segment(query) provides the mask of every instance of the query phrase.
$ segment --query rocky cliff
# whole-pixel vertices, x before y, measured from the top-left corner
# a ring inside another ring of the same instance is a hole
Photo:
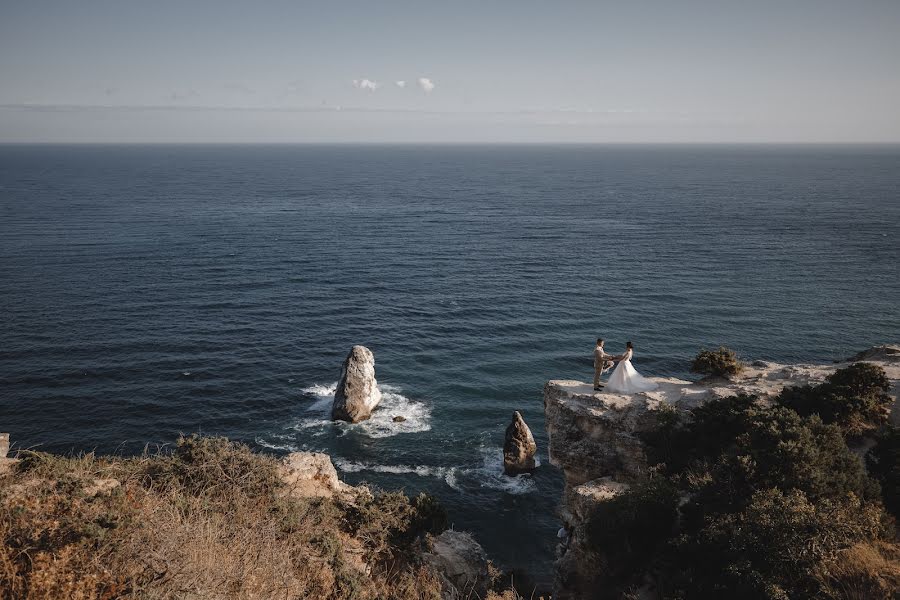
[[[438,598],[456,600],[474,594],[488,598],[488,566],[484,551],[470,534],[444,529],[439,507],[426,497],[410,498],[399,492],[383,492],[341,482],[328,454],[295,452],[279,460],[221,438],[180,438],[171,452],[134,458],[86,456],[64,457],[20,449],[16,458],[4,458],[6,436],[0,433],[0,561],[6,569],[0,583],[1,598],[110,598],[114,597],[217,598]]]
[[[864,360],[882,367],[893,385],[891,393],[896,400],[900,386],[900,346],[880,346],[865,351],[841,363],[789,365],[757,361],[745,366],[741,374],[728,379],[693,382],[675,378],[652,378],[660,386],[656,391],[627,395],[594,391],[591,383],[568,380],[552,380],[544,388],[544,403],[550,462],[563,471],[566,483],[559,515],[569,533],[560,546],[557,564],[554,599],[589,597],[587,590],[594,589],[602,575],[602,559],[582,544],[586,517],[598,503],[607,501],[628,488],[630,484],[647,479],[649,466],[641,434],[655,427],[665,411],[687,411],[712,399],[728,397],[742,393],[757,396],[764,402],[773,398],[786,386],[822,383],[829,374],[856,361]],[[900,424],[900,411],[891,411],[891,423]]]

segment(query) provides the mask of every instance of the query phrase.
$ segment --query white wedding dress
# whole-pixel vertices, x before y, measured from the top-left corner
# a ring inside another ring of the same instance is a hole
[[[620,360],[609,378],[604,391],[626,394],[631,394],[639,392],[653,391],[659,388],[657,384],[642,376],[635,370],[631,363],[631,359],[633,355],[633,351],[629,348],[624,355],[622,360]]]

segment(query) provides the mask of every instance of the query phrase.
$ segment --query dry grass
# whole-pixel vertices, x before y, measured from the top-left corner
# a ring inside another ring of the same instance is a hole
[[[900,595],[900,545],[887,542],[873,542],[857,544],[839,552],[834,560],[820,569],[819,576],[832,597],[848,600],[890,600]]]
[[[281,494],[276,461],[220,439],[192,438],[182,440],[174,451],[132,459],[104,459],[89,454],[73,458],[61,458],[39,453],[27,453],[12,476],[0,484],[0,598],[11,600],[106,599],[266,599],[335,598],[440,599],[439,577],[414,559],[426,517],[404,496],[393,494],[364,495],[349,503],[330,499],[296,500]],[[120,485],[98,492],[97,480],[116,480]]]

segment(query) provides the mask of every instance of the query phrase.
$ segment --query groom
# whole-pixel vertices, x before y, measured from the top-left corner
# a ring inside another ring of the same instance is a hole
[[[612,355],[606,354],[604,350],[604,340],[598,337],[594,351],[594,378],[593,382],[594,390],[602,390],[602,385],[600,382],[601,375],[613,365],[612,359]]]

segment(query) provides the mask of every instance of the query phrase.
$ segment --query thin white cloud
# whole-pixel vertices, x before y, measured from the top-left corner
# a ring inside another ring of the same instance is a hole
[[[424,77],[420,77],[417,81],[418,86],[425,92],[429,93],[434,90],[435,86],[434,82],[429,78]]]
[[[406,87],[407,82],[404,80],[397,80],[399,81],[395,81],[395,85],[401,89]]]
[[[353,86],[358,89],[370,91],[375,91],[380,85],[378,82],[363,78],[365,79],[356,79],[352,80]]]

